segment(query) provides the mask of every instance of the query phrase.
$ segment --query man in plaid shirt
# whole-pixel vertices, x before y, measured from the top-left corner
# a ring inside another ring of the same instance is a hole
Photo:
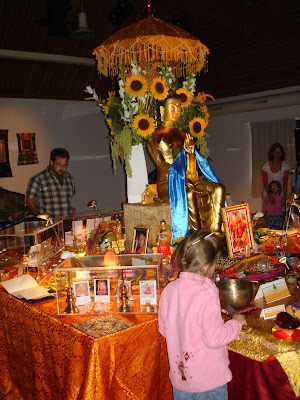
[[[52,218],[69,215],[77,211],[71,206],[72,198],[75,193],[75,187],[73,177],[66,170],[68,165],[68,161],[70,157],[68,151],[62,148],[54,148],[50,154],[50,164],[47,169],[39,173],[30,179],[26,195],[28,207],[34,215],[41,213],[50,213]]]

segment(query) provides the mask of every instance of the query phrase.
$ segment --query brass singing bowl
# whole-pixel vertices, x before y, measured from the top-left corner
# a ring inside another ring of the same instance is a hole
[[[217,286],[219,290],[219,294],[222,307],[225,308],[228,306],[232,306],[233,308],[238,309],[244,308],[249,305],[253,297],[253,286],[252,282],[241,279],[227,279],[229,280],[224,280],[217,282]]]

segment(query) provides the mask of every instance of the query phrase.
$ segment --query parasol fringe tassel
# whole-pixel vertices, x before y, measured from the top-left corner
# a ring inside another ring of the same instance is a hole
[[[180,45],[174,41],[174,47],[170,49],[170,44],[165,38],[162,37],[154,43],[145,43],[141,40],[125,51],[117,44],[110,53],[103,47],[94,50],[94,54],[96,55],[98,73],[112,77],[117,76],[120,72],[119,66],[121,65],[125,68],[129,68],[138,55],[138,61],[152,62],[157,61],[165,61],[168,63],[173,62],[177,65],[173,67],[176,77],[181,77],[192,73],[196,73],[200,72],[206,62],[206,57],[209,52],[205,46],[199,45],[192,47]]]

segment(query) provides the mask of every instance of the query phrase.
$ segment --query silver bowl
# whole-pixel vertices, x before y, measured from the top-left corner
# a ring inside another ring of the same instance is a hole
[[[244,308],[249,305],[253,297],[253,286],[252,282],[241,279],[226,279],[228,280],[223,280],[216,283],[219,290],[219,294],[222,307],[225,308],[228,306],[232,306],[233,308],[238,309]]]

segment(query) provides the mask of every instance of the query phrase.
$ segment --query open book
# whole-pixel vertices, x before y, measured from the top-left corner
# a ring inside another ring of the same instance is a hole
[[[1,282],[2,286],[6,289],[8,293],[18,298],[24,298],[27,300],[34,300],[50,296],[47,289],[43,287],[38,285],[35,279],[31,275],[27,274],[5,281]]]

